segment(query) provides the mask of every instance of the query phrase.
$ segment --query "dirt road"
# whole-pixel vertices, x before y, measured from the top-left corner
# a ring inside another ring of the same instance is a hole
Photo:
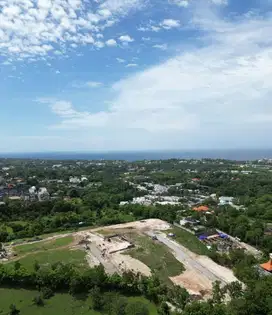
[[[164,244],[173,251],[174,255],[175,255],[176,259],[183,263],[187,270],[192,270],[208,279],[212,282],[216,281],[220,281],[223,285],[235,281],[239,280],[234,276],[232,271],[228,269],[217,264],[207,257],[195,254],[180,244],[170,239],[164,234],[160,232],[148,232],[149,235],[152,236],[156,235],[157,239]]]

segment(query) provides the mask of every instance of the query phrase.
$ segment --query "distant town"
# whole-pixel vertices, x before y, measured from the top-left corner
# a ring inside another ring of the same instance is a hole
[[[245,304],[249,296],[256,296],[256,306],[259,302],[252,282],[268,295],[267,287],[272,285],[272,160],[264,159],[253,161],[236,161],[217,159],[192,159],[148,160],[131,162],[119,160],[56,160],[34,159],[0,159],[0,294],[7,292],[2,286],[16,287],[37,289],[36,281],[44,281],[36,294],[34,305],[50,305],[52,295],[58,296],[69,282],[67,295],[72,292],[91,291],[92,310],[105,314],[113,314],[105,310],[106,304],[101,305],[95,300],[98,293],[111,288],[113,281],[117,281],[114,287],[122,295],[121,283],[131,290],[131,296],[142,296],[141,306],[157,310],[142,314],[191,314],[188,310],[195,305],[205,307],[217,305],[238,315],[252,313],[238,313],[232,304],[243,299]],[[69,268],[61,283],[46,282],[46,272],[57,270],[61,273],[62,268]],[[105,289],[98,280],[97,285],[79,286],[76,281],[87,281],[91,269],[94,277],[103,275]],[[148,283],[149,287],[144,290],[143,283]],[[219,291],[220,299],[214,300]],[[131,283],[137,283],[132,291]],[[70,280],[73,274],[77,280]],[[159,296],[164,297],[161,304]]]

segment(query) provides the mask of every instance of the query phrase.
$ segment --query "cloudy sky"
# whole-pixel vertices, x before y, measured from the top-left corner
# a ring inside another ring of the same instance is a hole
[[[272,116],[272,0],[0,0],[0,152],[33,151],[70,151],[190,149],[235,148],[271,148]]]

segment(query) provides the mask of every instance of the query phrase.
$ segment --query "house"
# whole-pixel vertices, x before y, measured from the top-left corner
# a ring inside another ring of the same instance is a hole
[[[261,264],[260,267],[265,271],[272,274],[272,254],[270,254],[270,260],[266,263]]]
[[[183,226],[187,224],[196,225],[200,223],[200,221],[198,220],[196,220],[192,218],[185,218],[179,221],[181,222],[179,223],[182,227]]]
[[[41,187],[38,192],[38,197],[39,201],[44,201],[49,200],[50,196],[46,188],[45,187]]]
[[[9,196],[10,201],[11,200],[15,200],[13,201],[17,200],[21,200],[21,197],[19,196]]]
[[[82,181],[77,177],[70,177],[69,182],[72,184],[78,184]]]
[[[204,206],[202,205],[203,206],[195,207],[193,209],[194,211],[203,212],[209,211],[209,207],[208,206]]]
[[[219,205],[218,203],[219,207],[221,204],[222,206],[225,205],[233,205],[233,203],[234,197],[228,197],[223,196],[219,197]]]
[[[200,178],[192,178],[192,180],[190,181],[195,182],[199,182],[200,180]]]

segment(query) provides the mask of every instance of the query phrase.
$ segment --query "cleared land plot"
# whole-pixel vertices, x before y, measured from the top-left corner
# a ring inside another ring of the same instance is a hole
[[[73,241],[73,236],[67,236],[65,237],[56,239],[48,241],[45,241],[28,244],[15,246],[14,249],[16,254],[20,255],[32,252],[40,251],[44,251],[51,250],[57,248],[66,246],[72,243]]]
[[[183,263],[187,271],[178,277],[172,277],[172,281],[183,286],[190,291],[195,294],[203,296],[204,295],[209,295],[211,290],[212,282],[217,281],[217,280],[224,284],[226,284],[237,280],[232,271],[215,263],[209,258],[205,256],[196,254],[186,248],[174,240],[169,238],[163,233],[157,233],[156,235],[159,241],[163,243],[172,250],[176,258]]]
[[[185,270],[183,264],[176,259],[166,246],[156,241],[154,241],[149,237],[135,234],[131,234],[129,237],[135,241],[136,248],[126,251],[127,254],[134,258],[139,260],[145,264],[153,271],[158,275],[161,280],[167,283],[171,283],[169,277],[176,276],[180,274]]]
[[[0,314],[9,314],[9,308],[11,304],[15,304],[20,311],[20,315],[88,315],[98,315],[103,314],[90,309],[92,302],[90,296],[85,300],[80,299],[76,299],[68,294],[57,294],[50,299],[45,301],[45,306],[41,307],[34,305],[32,301],[34,297],[38,295],[38,291],[34,291],[19,289],[0,289],[0,295],[1,299],[0,310]],[[149,310],[149,315],[157,315],[156,306],[145,299],[140,297],[131,297],[126,300],[131,301],[140,302],[146,304]]]
[[[196,236],[182,229],[177,227],[173,227],[172,229],[167,231],[167,233],[171,233],[175,234],[175,236],[174,240],[184,246],[191,251],[199,255],[208,255],[209,251],[207,247],[200,241],[198,239]]]
[[[88,266],[87,262],[85,258],[86,254],[84,251],[80,250],[58,249],[55,249],[55,250],[39,252],[28,255],[18,260],[25,268],[29,270],[33,270],[33,266],[35,261],[37,261],[40,265],[44,266],[58,262],[71,263],[78,267],[80,269],[88,268]],[[9,265],[13,265],[15,263],[10,261]]]

